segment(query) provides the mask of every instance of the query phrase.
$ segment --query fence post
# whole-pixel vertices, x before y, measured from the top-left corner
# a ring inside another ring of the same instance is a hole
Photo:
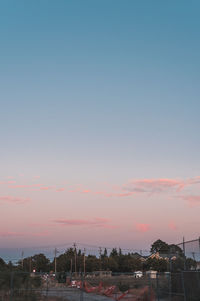
[[[160,300],[159,294],[160,296],[159,287],[159,275],[157,272],[156,277],[156,289],[157,301],[161,301]]]
[[[172,282],[171,284],[172,280],[172,277],[171,276],[172,272],[170,270],[169,279],[168,277],[169,281],[169,301],[171,301],[172,295]]]
[[[148,294],[148,300],[150,301],[151,299],[151,286],[150,273],[148,276],[148,287],[149,285]]]
[[[83,301],[84,299],[84,279],[82,271],[81,273],[81,278],[80,293],[80,301]]]
[[[46,298],[48,298],[48,278],[49,280],[48,276],[50,275],[47,275],[46,284]]]
[[[182,270],[181,275],[182,287],[183,289],[184,301],[186,301],[186,297],[185,286],[184,278],[184,274],[182,273],[184,273]]]
[[[13,299],[13,290],[14,276],[14,272],[11,272],[11,273],[10,277],[11,275],[10,280],[10,301],[14,300]]]

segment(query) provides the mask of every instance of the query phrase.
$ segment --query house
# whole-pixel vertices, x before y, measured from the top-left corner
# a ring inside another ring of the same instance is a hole
[[[157,275],[158,272],[154,270],[148,270],[150,271],[146,271],[146,274],[149,278],[154,279],[158,276]]]
[[[146,259],[154,259],[154,258],[159,260],[163,259],[167,261],[171,260],[169,259],[173,260],[176,260],[177,258],[178,257],[167,254],[161,254],[158,252],[152,254]]]

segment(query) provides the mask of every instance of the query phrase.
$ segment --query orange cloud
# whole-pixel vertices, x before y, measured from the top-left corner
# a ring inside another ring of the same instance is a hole
[[[150,225],[149,224],[141,223],[137,223],[136,226],[136,228],[138,231],[143,233],[149,231],[150,229]]]

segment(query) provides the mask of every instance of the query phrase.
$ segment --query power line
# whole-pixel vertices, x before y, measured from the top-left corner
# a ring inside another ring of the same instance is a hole
[[[78,247],[86,256],[86,246],[88,251],[87,254],[91,254],[91,252],[95,252],[95,255],[99,254],[100,257],[101,255],[102,249],[112,250],[113,248],[114,247],[106,246],[102,246],[91,244],[81,242],[75,243],[69,242],[67,243],[61,244],[57,244],[56,251],[56,255],[55,252],[55,248],[54,251],[54,258],[56,258],[57,253],[59,252],[57,248],[63,249],[68,248],[70,247],[74,249],[74,252]],[[21,257],[21,263],[23,266],[24,256],[24,250],[31,250],[30,254],[31,253],[28,257],[30,258],[34,251],[43,251],[43,252],[50,260],[52,257],[52,251],[48,251],[44,249],[48,249],[51,248],[53,249],[52,245],[45,245],[41,246],[28,247],[21,249],[17,249],[18,251],[22,250],[21,254],[22,255],[17,258],[13,258],[11,254],[11,256],[1,256],[7,261],[19,261]],[[198,248],[198,252],[195,252],[195,248],[192,247],[191,244],[196,243],[194,242],[199,243],[199,242],[199,238],[195,240],[185,241],[179,244],[174,244],[174,245],[179,247],[184,245],[186,249],[185,248],[185,252],[188,256],[190,253],[193,258],[197,253],[198,257],[200,252],[199,244],[196,247],[197,250]],[[121,248],[122,251],[126,253],[127,252],[131,253],[136,252],[142,255],[146,254],[150,254],[150,250],[144,249],[125,248]],[[12,250],[16,250],[16,248],[0,248],[0,253],[1,251]],[[165,253],[169,253],[171,251],[167,248]],[[75,261],[75,271],[76,269],[76,259]],[[190,246],[190,250],[188,250],[189,246]],[[76,251],[75,253],[75,259],[76,257]],[[163,253],[165,250],[162,249]],[[56,260],[55,259],[55,264],[56,264]]]

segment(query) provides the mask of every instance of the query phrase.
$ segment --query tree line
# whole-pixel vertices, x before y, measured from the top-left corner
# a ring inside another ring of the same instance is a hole
[[[10,271],[12,270],[28,272],[34,271],[39,272],[48,272],[52,271],[61,272],[68,272],[75,273],[84,272],[88,273],[102,270],[107,271],[111,271],[114,273],[131,273],[139,270],[146,271],[151,269],[159,272],[172,271],[177,271],[187,269],[196,268],[196,261],[191,258],[186,258],[181,248],[172,244],[170,245],[159,239],[152,244],[150,252],[152,254],[160,254],[157,256],[143,256],[137,253],[131,253],[123,254],[122,249],[113,248],[109,255],[106,247],[100,256],[92,255],[85,255],[85,253],[75,248],[69,248],[52,261],[42,253],[29,257],[27,257],[21,260],[15,265],[11,262],[7,263],[0,257],[0,271]]]

